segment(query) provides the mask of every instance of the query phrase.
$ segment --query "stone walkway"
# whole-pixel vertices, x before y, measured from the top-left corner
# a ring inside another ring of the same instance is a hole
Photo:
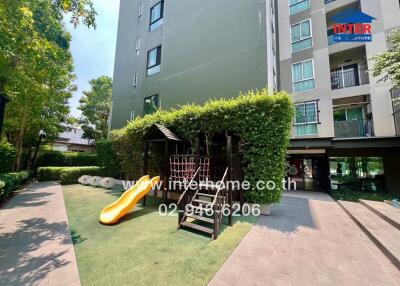
[[[273,207],[272,216],[259,218],[258,222],[245,237],[210,282],[211,286],[240,285],[335,285],[359,285],[364,286],[371,285],[400,285],[400,272],[373,243],[329,195],[321,193],[286,192],[279,205]]]
[[[36,183],[20,193],[0,209],[0,285],[67,285],[76,286],[80,285],[79,274],[69,228],[67,216],[61,186],[53,181],[48,183]]]

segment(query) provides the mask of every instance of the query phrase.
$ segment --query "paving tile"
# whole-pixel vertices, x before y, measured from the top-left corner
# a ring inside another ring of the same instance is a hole
[[[0,284],[9,285],[80,285],[79,274],[69,228],[62,190],[60,185],[54,181],[44,183],[35,183],[18,194],[0,210],[0,247],[2,251],[0,257]]]
[[[374,285],[400,285],[400,273],[397,269],[348,216],[335,201],[326,194],[320,193],[296,192],[284,193],[281,203],[273,206],[271,216],[261,216],[257,223],[241,242],[231,255],[235,260],[228,259],[208,285],[227,285],[217,283],[226,283],[230,285],[341,285]],[[256,262],[248,269],[250,259]]]

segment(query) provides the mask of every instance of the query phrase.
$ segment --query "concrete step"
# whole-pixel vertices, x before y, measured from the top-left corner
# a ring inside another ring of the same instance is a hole
[[[391,261],[400,271],[400,231],[392,225],[375,214],[359,203],[342,201],[338,201],[339,204],[350,217],[367,235],[377,246]]]
[[[399,230],[400,230],[400,209],[398,209],[386,203],[382,202],[373,201],[367,200],[359,200],[360,204],[361,204],[368,209],[395,227]]]

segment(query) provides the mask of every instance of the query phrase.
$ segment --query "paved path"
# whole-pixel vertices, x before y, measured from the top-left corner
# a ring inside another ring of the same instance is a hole
[[[48,183],[36,183],[20,193],[0,209],[0,285],[67,285],[76,286],[80,285],[79,274],[69,228],[67,216],[61,186],[53,181]]]
[[[385,285],[389,286],[400,285],[400,273],[397,269],[334,201],[328,195],[321,193],[310,193],[288,192],[284,196],[280,204],[272,208],[272,216],[259,218],[258,222],[245,237],[210,282],[212,286],[238,285],[242,286],[249,285],[351,285]]]

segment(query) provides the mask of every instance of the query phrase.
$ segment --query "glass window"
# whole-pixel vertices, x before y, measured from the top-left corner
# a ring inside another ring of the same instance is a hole
[[[318,131],[317,129],[318,119],[317,101],[313,101],[311,102],[299,103],[295,104],[295,108],[296,112],[295,117],[295,135],[297,136],[312,135],[316,135]]]
[[[138,73],[134,73],[133,82],[133,87],[137,87],[138,75]]]
[[[144,115],[151,114],[155,112],[156,112],[159,107],[159,95],[151,95],[153,96],[146,97],[144,100]]]
[[[380,192],[384,193],[386,192],[385,179],[385,175],[382,157],[329,157],[330,165],[331,185],[332,189],[354,189],[368,191]]]
[[[143,14],[143,2],[140,2],[139,5],[138,10],[138,12],[139,20]]]
[[[311,20],[307,20],[300,23],[291,26],[291,36],[292,48],[292,52],[295,52],[309,48],[312,46],[311,27]]]
[[[150,13],[150,31],[152,31],[159,27],[163,24],[164,2],[163,0],[152,7]]]
[[[308,60],[303,62],[297,63],[292,65],[293,90],[295,92],[299,92],[312,89],[315,88],[314,74],[313,67],[313,60]]]
[[[135,111],[131,111],[130,116],[130,121],[131,121],[135,119]]]
[[[299,12],[304,10],[310,7],[310,1],[308,0],[290,0],[289,3],[289,7],[290,15],[292,15]]]
[[[136,40],[136,55],[139,55],[140,51],[141,38],[139,37],[137,37]]]
[[[147,75],[149,76],[157,73],[160,72],[161,54],[161,46],[158,47],[153,49],[148,52],[147,65]]]

